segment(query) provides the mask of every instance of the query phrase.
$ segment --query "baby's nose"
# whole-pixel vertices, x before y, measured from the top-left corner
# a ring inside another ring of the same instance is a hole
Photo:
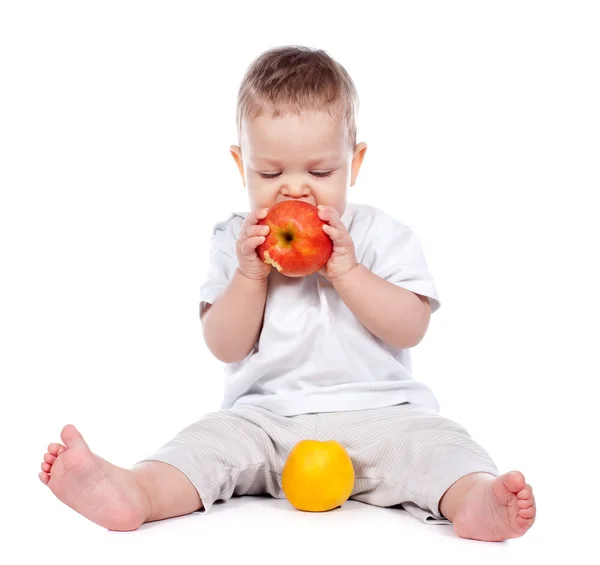
[[[310,189],[307,185],[303,184],[288,184],[284,189],[284,194],[294,197],[298,198],[310,195]]]

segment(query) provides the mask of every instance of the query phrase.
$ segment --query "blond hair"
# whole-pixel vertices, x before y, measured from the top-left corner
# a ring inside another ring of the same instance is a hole
[[[343,66],[322,50],[301,46],[282,46],[265,51],[253,61],[246,71],[239,88],[236,112],[238,144],[241,140],[242,126],[244,121],[259,116],[265,109],[273,109],[272,117],[276,118],[287,112],[299,114],[305,110],[327,111],[331,117],[342,118],[345,122],[347,138],[353,149],[356,144],[357,128],[356,123],[359,101],[355,86],[350,76]]]

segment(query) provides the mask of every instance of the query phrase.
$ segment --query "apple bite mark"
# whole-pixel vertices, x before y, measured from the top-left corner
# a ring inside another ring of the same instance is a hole
[[[270,251],[265,251],[264,254],[264,262],[273,266],[280,272],[282,271],[282,267],[274,260],[270,257],[269,252]]]

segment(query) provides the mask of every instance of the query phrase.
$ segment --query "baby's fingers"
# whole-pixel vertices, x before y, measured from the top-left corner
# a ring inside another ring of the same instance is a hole
[[[243,256],[250,256],[254,254],[256,247],[265,241],[266,238],[263,236],[254,236],[248,238],[241,243],[240,250]]]
[[[268,207],[263,209],[258,209],[251,212],[246,218],[245,227],[249,227],[257,224],[258,222],[266,217],[268,213]]]
[[[256,238],[257,236],[261,236],[266,237],[270,229],[268,226],[258,225],[253,225],[243,229],[238,239],[238,244],[240,247],[247,241],[252,238]],[[256,245],[253,246],[256,247]]]
[[[258,224],[245,228],[242,239],[247,239],[251,237],[258,236],[267,236],[270,230],[269,226],[265,225],[258,225]]]

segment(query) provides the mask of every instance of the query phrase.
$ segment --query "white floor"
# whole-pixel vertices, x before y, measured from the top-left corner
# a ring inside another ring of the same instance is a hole
[[[32,499],[38,507],[30,508],[29,519],[6,524],[13,532],[6,541],[15,544],[19,557],[1,563],[34,563],[38,565],[96,563],[111,565],[126,563],[244,563],[276,564],[301,563],[319,564],[368,563],[406,563],[409,558],[415,563],[451,563],[486,565],[498,563],[516,565],[551,557],[574,559],[579,563],[599,563],[579,540],[570,539],[562,524],[549,517],[552,512],[540,517],[530,532],[522,538],[499,543],[479,542],[458,538],[450,525],[425,525],[400,509],[382,509],[351,501],[339,509],[326,513],[303,513],[292,508],[286,500],[277,500],[267,497],[244,497],[217,504],[205,516],[199,513],[145,525],[137,531],[124,533],[106,531],[83,518],[56,500],[41,484]]]

